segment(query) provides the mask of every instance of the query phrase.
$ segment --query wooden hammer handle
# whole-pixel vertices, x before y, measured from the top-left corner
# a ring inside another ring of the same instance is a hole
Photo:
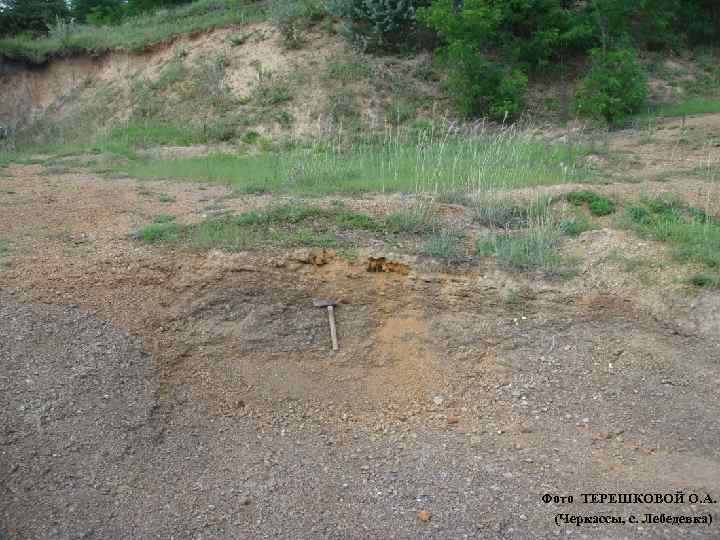
[[[329,319],[332,343],[332,347],[333,351],[337,351],[339,349],[337,337],[335,321],[334,312],[334,306],[327,306]]]

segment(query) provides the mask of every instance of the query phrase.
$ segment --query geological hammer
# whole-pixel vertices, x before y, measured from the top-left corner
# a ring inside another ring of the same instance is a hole
[[[313,305],[316,307],[327,307],[328,314],[329,320],[331,337],[332,343],[332,347],[333,351],[337,351],[339,349],[337,337],[334,313],[334,308],[337,304],[337,301],[333,300],[323,299],[313,299]]]

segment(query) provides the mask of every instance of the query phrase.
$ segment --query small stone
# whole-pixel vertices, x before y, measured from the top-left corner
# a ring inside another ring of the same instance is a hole
[[[423,510],[418,513],[418,518],[423,522],[428,522],[430,519],[430,514],[427,510]]]
[[[456,424],[460,421],[460,417],[453,415],[451,415],[447,417],[447,423],[450,424]]]
[[[252,501],[250,497],[244,496],[246,497],[242,497],[239,502],[242,506],[246,506],[250,505]]]
[[[444,399],[443,397],[438,395],[433,398],[433,402],[434,404],[439,406],[440,404],[441,406],[444,401]]]

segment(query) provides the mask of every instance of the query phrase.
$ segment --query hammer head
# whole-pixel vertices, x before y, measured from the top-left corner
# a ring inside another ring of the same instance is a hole
[[[335,306],[337,305],[337,301],[328,299],[313,299],[313,305],[316,307],[322,307]]]

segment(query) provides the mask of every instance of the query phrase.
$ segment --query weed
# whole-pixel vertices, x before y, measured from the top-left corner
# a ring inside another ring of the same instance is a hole
[[[394,211],[387,214],[384,221],[385,227],[388,232],[393,233],[420,234],[432,231],[434,219],[427,207],[420,205],[416,205],[406,209]]]
[[[157,200],[162,203],[171,203],[176,201],[176,198],[167,194],[163,193],[161,193],[160,195],[159,193]]]
[[[153,244],[163,242],[176,242],[180,240],[184,231],[183,227],[174,223],[154,223],[138,231],[134,234],[134,238],[139,239],[147,243]]]
[[[373,70],[370,64],[363,59],[366,57],[358,55],[359,56],[351,56],[347,58],[335,58],[328,61],[325,73],[325,77],[329,79],[347,82],[354,81],[358,81],[370,78],[373,74]]]
[[[153,218],[153,224],[164,224],[172,222],[176,219],[176,216],[175,216],[171,214],[159,214]]]
[[[271,18],[279,32],[286,47],[291,48],[299,48],[303,42],[303,35],[306,28],[315,21],[321,19],[324,14],[324,10],[323,3],[318,0],[276,0],[271,6]]]
[[[572,204],[579,206],[586,203],[591,213],[596,216],[603,216],[611,214],[616,211],[616,205],[613,201],[606,197],[589,190],[584,190],[580,191],[573,191],[566,194],[566,200]]]
[[[335,123],[340,124],[354,121],[358,119],[360,115],[356,97],[351,91],[344,89],[337,91],[329,96],[328,110],[331,120]]]
[[[236,189],[247,192],[270,191],[303,194],[317,194],[400,191],[436,194],[453,193],[478,205],[479,222],[502,223],[509,221],[501,216],[507,212],[500,189],[510,187],[521,187],[562,183],[577,180],[582,169],[566,146],[549,146],[517,134],[509,130],[500,134],[467,134],[429,124],[418,128],[398,128],[368,135],[336,130],[309,143],[296,144],[280,152],[265,151],[255,155],[212,154],[202,157],[146,160],[135,159],[114,166],[114,171],[141,178],[167,178],[188,179],[234,185]],[[250,144],[263,140],[257,132],[247,132],[243,139]],[[271,150],[271,144],[263,144],[265,150]],[[482,205],[501,208],[482,209]],[[517,218],[510,211],[510,221]]]
[[[720,113],[720,100],[714,99],[691,99],[674,103],[662,103],[657,105],[651,109],[649,114],[658,117],[681,117],[699,114]]]
[[[720,275],[715,274],[703,273],[698,273],[688,278],[687,282],[697,287],[706,288],[720,288]]]
[[[374,217],[368,214],[352,212],[341,212],[336,215],[335,221],[338,228],[347,230],[358,229],[372,231],[376,231],[382,229],[382,224]]]
[[[656,199],[644,199],[626,208],[625,224],[642,236],[669,243],[673,248],[674,255],[678,260],[700,263],[711,269],[720,268],[720,219],[710,216],[701,210],[687,206],[676,199],[658,198]]]
[[[461,254],[462,242],[466,239],[465,234],[460,231],[451,229],[447,230],[441,229],[432,234],[419,248],[419,252],[425,255],[450,262],[458,259]]]
[[[340,257],[347,262],[351,264],[356,263],[359,259],[359,254],[357,248],[342,248],[337,252]]]
[[[508,196],[489,191],[474,199],[472,207],[475,221],[486,226],[506,229],[523,227],[536,220],[549,214],[549,210],[552,200],[547,197],[540,197],[526,206],[517,205]]]
[[[505,304],[512,305],[516,305],[521,303],[521,299],[520,292],[516,289],[510,288],[505,291],[502,295],[502,299]]]
[[[268,69],[263,68],[260,64],[256,65],[257,75],[257,79],[254,87],[251,93],[251,99],[259,106],[264,107],[277,105],[292,100],[292,91],[287,77],[280,76]]]
[[[566,219],[560,222],[559,226],[562,232],[572,237],[576,237],[585,232],[594,229],[595,227],[589,219],[583,214],[578,212],[573,218]]]
[[[574,274],[574,263],[562,257],[559,252],[560,233],[557,228],[547,224],[540,224],[525,231],[518,233],[504,233],[482,237],[478,241],[477,248],[478,254],[485,255],[494,254],[499,265],[508,269],[523,271],[542,271],[547,277],[568,277]]]

